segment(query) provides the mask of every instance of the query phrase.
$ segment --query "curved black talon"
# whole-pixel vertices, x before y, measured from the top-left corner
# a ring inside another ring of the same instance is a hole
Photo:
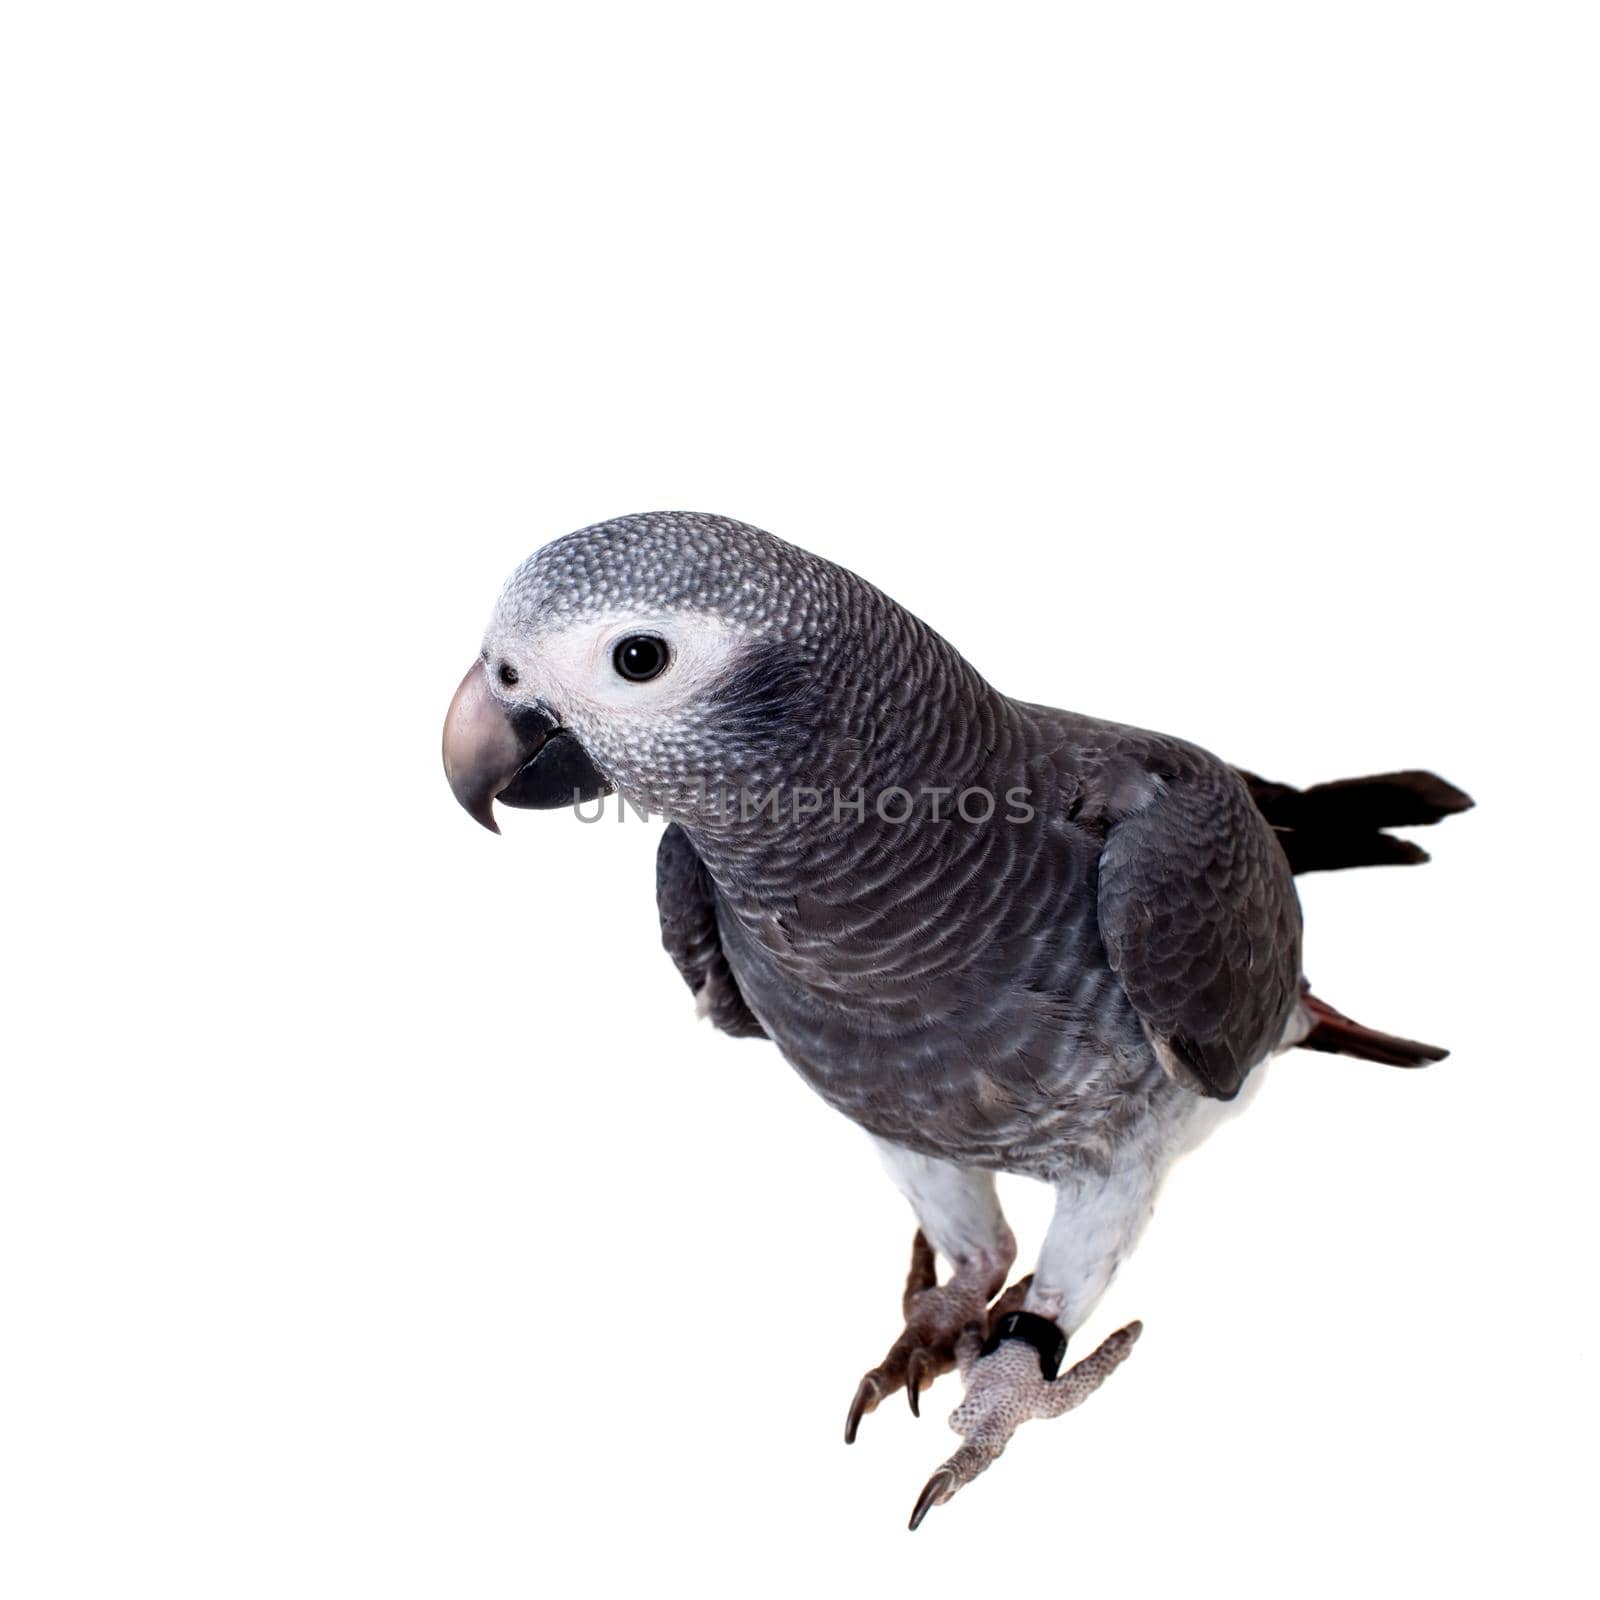
[[[881,1397],[880,1386],[870,1374],[862,1378],[848,1412],[844,1438],[847,1445],[854,1444],[861,1420]]]
[[[908,1526],[911,1531],[918,1529],[930,1509],[939,1504],[947,1497],[953,1481],[952,1474],[942,1468],[932,1475],[923,1489],[911,1515]]]
[[[1043,1378],[1052,1382],[1058,1375],[1067,1346],[1067,1337],[1057,1324],[1049,1319],[1029,1311],[1015,1311],[1007,1314],[996,1321],[980,1352],[980,1357],[990,1355],[1006,1340],[1017,1340],[1031,1345],[1037,1353]]]
[[[929,1364],[922,1349],[914,1350],[909,1359],[905,1383],[909,1406],[914,1417],[920,1418],[920,1395],[924,1371]]]

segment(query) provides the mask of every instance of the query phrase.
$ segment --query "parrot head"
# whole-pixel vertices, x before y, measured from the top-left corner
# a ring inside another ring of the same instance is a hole
[[[451,702],[442,739],[445,771],[458,801],[481,825],[498,832],[492,804],[542,809],[573,805],[615,791],[638,806],[681,815],[705,786],[741,787],[848,768],[855,746],[838,699],[858,677],[888,614],[907,615],[853,574],[756,529],[726,518],[688,513],[655,513],[618,519],[554,540],[519,566],[500,593],[480,651]],[[841,665],[841,633],[853,639],[848,665]]]

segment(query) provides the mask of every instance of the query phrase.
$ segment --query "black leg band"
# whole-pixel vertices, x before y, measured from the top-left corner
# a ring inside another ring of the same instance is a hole
[[[986,1356],[994,1352],[1003,1341],[1016,1340],[1032,1345],[1038,1355],[1042,1376],[1049,1382],[1057,1377],[1067,1346],[1067,1337],[1056,1323],[1035,1313],[1020,1311],[1004,1315],[995,1325],[980,1354]]]

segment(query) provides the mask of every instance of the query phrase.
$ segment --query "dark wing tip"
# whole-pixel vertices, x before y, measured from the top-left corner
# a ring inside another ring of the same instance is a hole
[[[1302,803],[1310,810],[1324,813],[1331,820],[1382,827],[1431,825],[1445,817],[1472,809],[1476,802],[1462,790],[1431,771],[1410,769],[1360,778],[1340,780],[1314,785],[1303,792]]]

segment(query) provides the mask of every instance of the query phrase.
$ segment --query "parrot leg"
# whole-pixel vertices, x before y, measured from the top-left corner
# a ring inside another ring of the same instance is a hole
[[[845,1428],[846,1443],[853,1443],[862,1418],[898,1389],[905,1388],[913,1414],[919,1414],[919,1395],[936,1377],[956,1366],[956,1345],[966,1328],[987,1331],[989,1301],[1000,1291],[1016,1252],[1015,1240],[1000,1211],[991,1173],[964,1169],[875,1140],[894,1179],[911,1202],[920,1222],[902,1300],[905,1327],[881,1362],[861,1378],[850,1407]],[[936,1282],[935,1249],[954,1262],[954,1272],[944,1285]]]
[[[908,1524],[916,1530],[932,1507],[944,1503],[997,1459],[1018,1427],[1026,1420],[1058,1416],[1082,1403],[1129,1354],[1143,1327],[1136,1320],[1109,1336],[1094,1353],[1054,1379],[1044,1378],[1036,1350],[1020,1339],[1005,1339],[991,1354],[981,1356],[978,1335],[970,1329],[959,1342],[957,1356],[968,1394],[950,1417],[950,1424],[965,1442],[927,1481]]]
[[[1023,1421],[1057,1416],[1081,1404],[1128,1355],[1143,1328],[1135,1321],[1112,1334],[1088,1357],[1057,1376],[1069,1332],[1075,1332],[1087,1319],[1147,1222],[1165,1164],[1158,1151],[1153,1158],[1139,1154],[1107,1171],[1078,1173],[1058,1184],[1056,1209],[1032,1278],[1009,1289],[991,1320],[988,1342],[981,1342],[975,1328],[962,1333],[956,1356],[968,1392],[949,1420],[964,1443],[927,1481],[913,1511],[909,1526],[916,1530],[931,1508],[946,1501],[996,1460]]]
[[[951,1279],[942,1286],[936,1283],[935,1252],[920,1229],[913,1240],[912,1259],[902,1300],[905,1327],[881,1362],[861,1378],[847,1417],[845,1441],[853,1444],[862,1417],[876,1408],[880,1401],[904,1386],[913,1414],[920,1414],[919,1393],[938,1376],[956,1365],[956,1346],[965,1328],[987,1328],[989,1300],[1003,1284],[1007,1266],[970,1262],[960,1264]]]

